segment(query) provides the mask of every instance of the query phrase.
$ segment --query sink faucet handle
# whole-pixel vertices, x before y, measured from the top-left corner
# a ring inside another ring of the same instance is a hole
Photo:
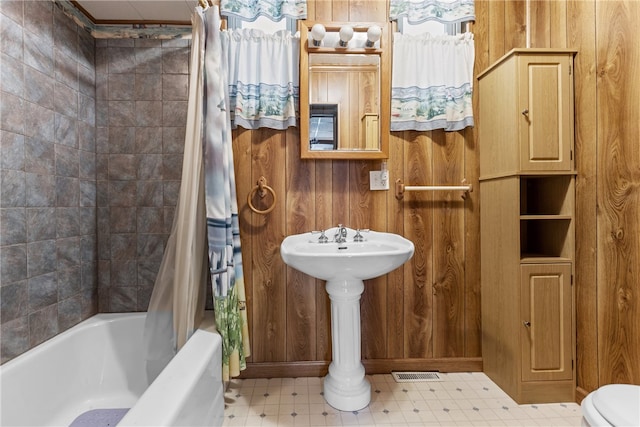
[[[326,243],[328,242],[328,238],[325,233],[325,230],[322,230],[318,231],[311,231],[311,234],[320,234],[320,236],[318,238],[318,243]]]
[[[368,232],[371,230],[367,229],[358,229],[357,228],[356,233],[354,236],[354,242],[360,242],[364,241],[364,237],[362,236],[361,232]]]

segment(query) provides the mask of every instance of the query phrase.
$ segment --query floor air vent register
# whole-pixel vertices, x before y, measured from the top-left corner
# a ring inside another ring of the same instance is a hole
[[[435,372],[392,372],[392,375],[395,381],[399,383],[402,382],[426,382],[441,381],[440,376]]]

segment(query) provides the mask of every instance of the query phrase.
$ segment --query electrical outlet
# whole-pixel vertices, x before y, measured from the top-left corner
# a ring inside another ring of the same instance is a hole
[[[389,183],[388,172],[378,171],[370,171],[370,190],[389,190]]]

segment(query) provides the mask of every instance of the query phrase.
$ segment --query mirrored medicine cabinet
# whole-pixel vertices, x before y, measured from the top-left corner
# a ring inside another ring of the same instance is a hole
[[[299,21],[301,38],[300,73],[300,111],[301,157],[311,159],[377,159],[388,158],[390,92],[390,51],[391,29],[389,23],[321,23],[309,21]]]

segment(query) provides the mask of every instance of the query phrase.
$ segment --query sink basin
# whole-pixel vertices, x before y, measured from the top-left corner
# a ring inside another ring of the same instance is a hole
[[[320,244],[319,233],[306,233],[288,236],[283,241],[281,247],[281,256],[286,264],[302,272],[319,279],[326,280],[367,280],[387,273],[397,268],[410,259],[414,252],[414,246],[412,242],[398,235],[390,233],[370,231],[360,232],[365,241],[359,242],[354,242],[355,230],[347,228],[346,242],[340,243],[332,241],[337,229],[334,227],[324,232],[330,242]]]
[[[326,289],[331,301],[332,360],[323,383],[323,395],[328,404],[341,411],[356,411],[368,406],[371,398],[371,385],[365,377],[365,370],[361,360],[360,299],[364,289],[364,281],[387,273],[397,268],[410,259],[414,252],[414,243],[396,234],[370,231],[363,231],[358,234],[354,229],[344,228],[344,242],[336,242],[334,237],[338,228],[327,229],[324,234],[310,232],[286,237],[281,245],[281,256],[286,264],[302,272],[319,279],[326,280]],[[362,236],[362,241],[357,241],[356,235]]]

